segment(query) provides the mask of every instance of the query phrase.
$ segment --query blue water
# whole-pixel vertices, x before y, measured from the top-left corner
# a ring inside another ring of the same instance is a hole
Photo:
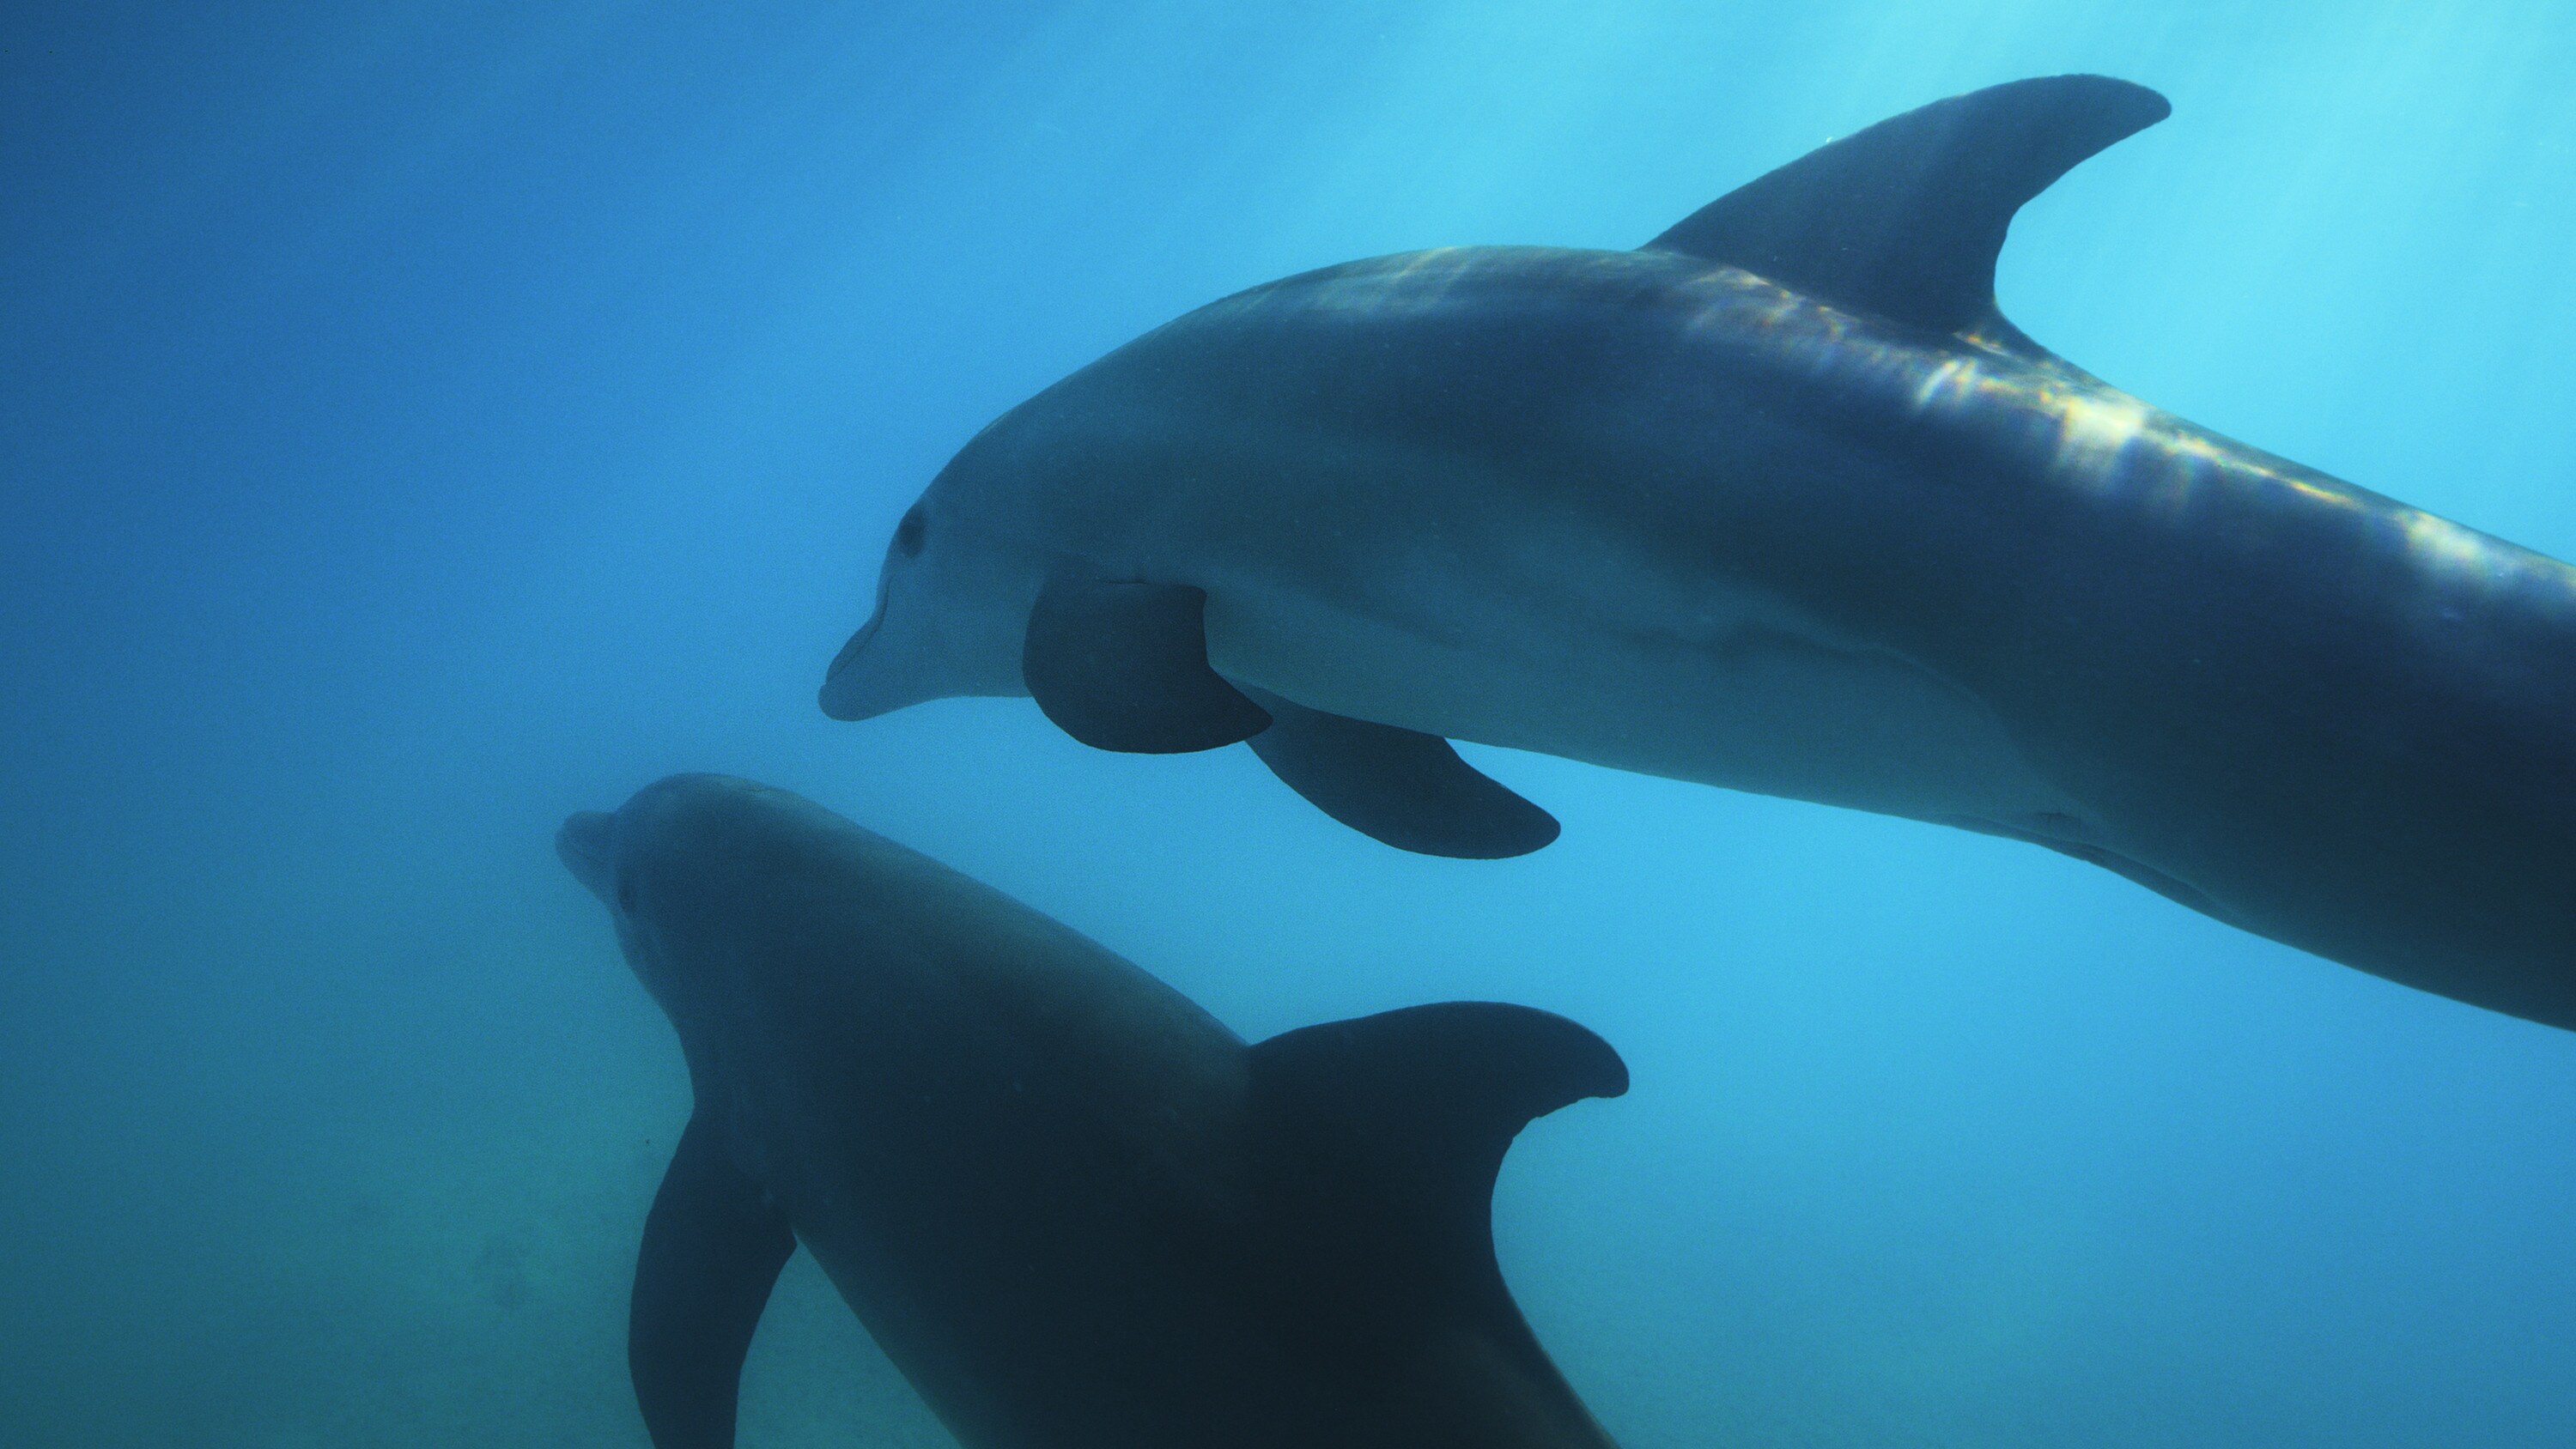
[[[2231,932],[2098,871],[1999,840],[1486,750],[1474,757],[1565,821],[1558,846],[1507,864],[1406,858],[1328,823],[1237,750],[1173,760],[1087,752],[1020,701],[947,701],[856,726],[822,718],[812,688],[867,604],[892,522],[945,457],[991,415],[1128,336],[1233,288],[1348,257],[1465,241],[1631,246],[1761,169],[1920,101],[2022,75],[2098,69],[2164,90],[2175,118],[2081,168],[2022,214],[2000,280],[2013,319],[2088,369],[2186,417],[2560,557],[2576,557],[2575,9],[2564,1],[1636,3],[873,4],[15,5],[0,32],[0,1443],[28,1446],[642,1445],[623,1372],[624,1292],[638,1223],[687,1102],[677,1050],[548,842],[556,821],[681,767],[784,783],[1052,912],[1177,984],[1247,1035],[1429,999],[1501,997],[1574,1015],[1623,1049],[1636,1089],[1537,1123],[1507,1163],[1495,1214],[1504,1267],[1544,1342],[1625,1446],[2490,1446],[2576,1444],[2576,1036],[2473,1011]],[[804,1263],[784,1283],[746,1375],[746,1447],[946,1442]]]

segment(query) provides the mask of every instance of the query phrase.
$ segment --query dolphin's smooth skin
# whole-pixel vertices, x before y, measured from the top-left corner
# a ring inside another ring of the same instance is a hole
[[[1256,288],[1190,313],[1067,378],[983,429],[936,478],[894,534],[873,617],[833,662],[821,703],[848,720],[947,695],[1028,693],[1076,738],[1112,749],[1185,750],[1248,738],[1284,779],[1339,818],[1406,849],[1494,857],[1545,845],[1554,821],[1456,759],[1447,738],[1539,751],[1624,769],[1934,821],[2031,842],[2104,866],[2215,918],[2400,982],[2558,1027],[2576,1027],[2576,569],[2200,429],[2115,390],[2033,343],[1995,310],[1993,268],[2013,212],[2076,163],[2169,113],[2160,95],[2114,79],[2075,75],[2017,82],[1935,103],[1844,138],[1738,189],[1632,253],[1508,247],[1434,250],[1337,266]]]
[[[1011,899],[786,792],[728,777],[689,774],[648,786],[617,812],[574,815],[556,839],[564,863],[608,908],[627,960],[677,1028],[696,1103],[645,1227],[632,1305],[629,1360],[656,1449],[720,1449],[733,1443],[739,1369],[775,1277],[799,1241],[965,1449],[1611,1449],[1534,1338],[1503,1285],[1490,1238],[1490,1197],[1505,1150],[1527,1121],[1582,1098],[1624,1093],[1627,1071],[1611,1047],[1566,1019],[1520,1006],[1456,1002],[1301,1029],[1249,1046],[1200,1008],[1130,963]]]

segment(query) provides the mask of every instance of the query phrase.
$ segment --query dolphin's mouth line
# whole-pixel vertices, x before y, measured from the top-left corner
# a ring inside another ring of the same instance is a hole
[[[884,615],[881,609],[854,632],[833,659],[827,669],[825,684],[833,682],[854,664],[880,627]]]

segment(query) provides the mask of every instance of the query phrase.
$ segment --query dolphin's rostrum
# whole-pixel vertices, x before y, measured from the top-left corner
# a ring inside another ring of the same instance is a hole
[[[1526,1122],[1584,1097],[1622,1094],[1628,1074],[1610,1047],[1573,1022],[1521,1006],[1452,1002],[1301,1029],[1250,1046],[1157,979],[1033,910],[793,795],[738,779],[695,774],[648,786],[617,812],[574,815],[557,836],[564,863],[608,908],[627,959],[677,1028],[696,1103],[645,1227],[632,1303],[629,1359],[656,1449],[721,1449],[732,1444],[739,1369],[776,1274],[801,1240],[887,1353],[967,1449],[1609,1449],[1609,1442],[1532,1337],[1501,1279],[1489,1232],[1489,1198],[1506,1148]]]
[[[984,428],[905,514],[882,572],[876,615],[832,664],[822,705],[850,720],[949,694],[1029,694],[1069,734],[1111,750],[1186,750],[1248,739],[1286,782],[1343,821],[1408,850],[1504,856],[1546,844],[1555,822],[1456,757],[1449,738],[1933,821],[2027,841],[2103,866],[2221,920],[2429,991],[2576,1028],[2576,569],[2202,430],[2114,389],[2033,343],[1995,310],[1994,263],[2015,210],[2083,158],[2167,115],[2161,96],[2119,80],[2075,75],[2013,83],[1935,103],[1844,138],[1724,196],[1633,253],[1504,247],[1437,250],[1340,265],[1252,289],[1176,320],[1072,375]]]

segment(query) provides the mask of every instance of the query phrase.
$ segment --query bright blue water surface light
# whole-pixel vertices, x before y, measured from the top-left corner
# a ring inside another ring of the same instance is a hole
[[[867,607],[884,538],[931,471],[991,415],[1129,336],[1228,290],[1343,258],[1458,242],[1631,246],[1769,165],[1926,99],[2026,75],[2093,69],[2162,89],[2175,118],[2082,167],[2024,212],[2002,262],[2003,306],[2029,333],[2116,384],[2219,430],[2563,558],[2576,556],[2576,6],[2302,1],[1930,0],[1926,2],[754,4],[17,5],[0,31],[0,1442],[26,1446],[641,1445],[623,1371],[624,1292],[638,1224],[687,1103],[672,1038],[548,845],[555,822],[677,768],[727,769],[787,785],[1029,900],[1138,960],[1250,1034],[1440,997],[1518,999],[1582,1019],[1623,1049],[1636,1090],[1538,1123],[1511,1156],[1496,1206],[1504,1269],[1567,1375],[1629,1448],[2559,1446],[2576,1443],[2576,1037],[2460,1007],[2228,931],[2103,873],[1999,840],[1485,750],[1477,761],[1563,817],[1561,844],[1507,864],[1406,858],[1328,823],[1236,750],[1173,761],[1087,752],[1022,701],[949,701],[850,726],[815,710],[821,668]],[[809,1265],[786,1281],[747,1370],[747,1447],[946,1442]]]

